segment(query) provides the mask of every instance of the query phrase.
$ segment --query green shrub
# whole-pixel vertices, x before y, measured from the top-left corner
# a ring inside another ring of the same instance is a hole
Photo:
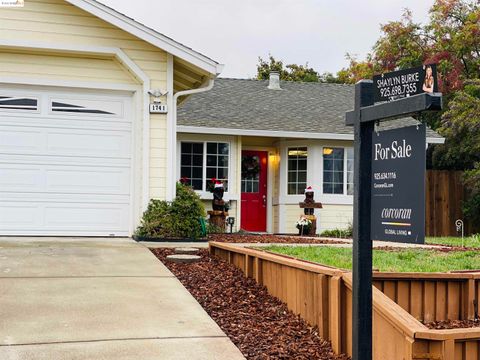
[[[225,233],[225,229],[217,226],[213,224],[209,223],[207,223],[207,234],[220,234]]]
[[[351,223],[349,223],[348,227],[345,229],[340,229],[326,230],[322,232],[320,236],[326,237],[343,238],[351,238],[353,235],[353,227]]]
[[[199,238],[202,234],[202,229],[199,219],[206,216],[204,207],[200,198],[191,187],[177,183],[177,195],[173,202],[169,203],[165,201],[152,199],[143,215],[141,224],[135,232],[136,236],[158,238]]]

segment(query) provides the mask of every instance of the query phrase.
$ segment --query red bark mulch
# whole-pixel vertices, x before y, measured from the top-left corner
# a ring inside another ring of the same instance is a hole
[[[190,264],[181,264],[165,261],[165,257],[173,253],[173,249],[150,249],[175,275],[240,350],[247,359],[329,359],[344,360],[350,359],[345,355],[335,355],[328,341],[323,340],[319,337],[316,329],[309,326],[304,320],[290,312],[285,304],[268,294],[266,288],[259,285],[252,279],[246,278],[240,270],[220,259],[210,256],[206,249],[199,252],[202,258],[201,262]]]
[[[339,241],[334,239],[313,237],[310,238],[297,236],[283,236],[268,234],[257,235],[255,234],[209,234],[208,237],[208,241],[224,242],[229,243],[288,243],[295,244],[293,243],[306,244],[341,244],[346,242]]]
[[[480,319],[476,319],[478,320],[448,320],[425,323],[423,324],[426,326],[430,329],[438,330],[451,329],[469,328],[480,327]]]

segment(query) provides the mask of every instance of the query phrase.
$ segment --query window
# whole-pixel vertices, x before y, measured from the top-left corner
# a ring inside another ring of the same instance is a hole
[[[340,194],[353,195],[353,148],[337,148],[323,147],[323,194]]]
[[[346,149],[347,165],[347,170],[346,168],[347,176],[347,182],[346,187],[347,187],[346,191],[347,195],[353,195],[354,172],[354,152],[353,148],[348,148]]]
[[[188,179],[188,183],[196,190],[202,190],[203,176],[203,153],[204,143],[181,143],[181,177]]]
[[[56,98],[51,100],[50,106],[53,113],[80,114],[105,115],[122,115],[124,111],[122,101],[111,100],[107,99],[78,99]]]
[[[228,191],[229,155],[229,143],[205,142],[181,142],[181,153],[180,176],[186,179],[189,184],[196,190],[202,191],[206,191],[208,183],[214,178],[223,182],[226,191]]]
[[[303,194],[307,184],[307,147],[297,147],[293,148],[288,148],[288,174],[287,189],[289,195]]]
[[[242,162],[241,185],[241,193],[258,193],[259,191],[261,165],[260,164],[260,160],[258,156],[254,155],[255,156],[242,156]]]
[[[38,102],[37,98],[23,97],[0,96],[0,109],[19,110],[34,110],[34,111],[38,110]]]

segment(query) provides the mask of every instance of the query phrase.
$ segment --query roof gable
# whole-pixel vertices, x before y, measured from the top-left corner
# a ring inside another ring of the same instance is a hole
[[[192,49],[184,45],[179,43],[168,37],[101,3],[95,0],[65,0],[69,3],[129,33],[171,54],[184,60],[213,75],[217,75],[223,70],[223,65]]]

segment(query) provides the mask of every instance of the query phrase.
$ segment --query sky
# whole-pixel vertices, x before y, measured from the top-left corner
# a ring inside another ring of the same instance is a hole
[[[321,74],[325,71],[334,73],[347,66],[346,53],[354,54],[360,59],[369,52],[380,34],[380,25],[392,20],[398,20],[404,8],[412,9],[415,22],[426,22],[428,18],[428,11],[435,0],[251,0],[99,0],[105,4],[225,65],[221,77],[246,78],[255,77],[258,57],[267,58],[269,54],[286,63],[308,64]]]

